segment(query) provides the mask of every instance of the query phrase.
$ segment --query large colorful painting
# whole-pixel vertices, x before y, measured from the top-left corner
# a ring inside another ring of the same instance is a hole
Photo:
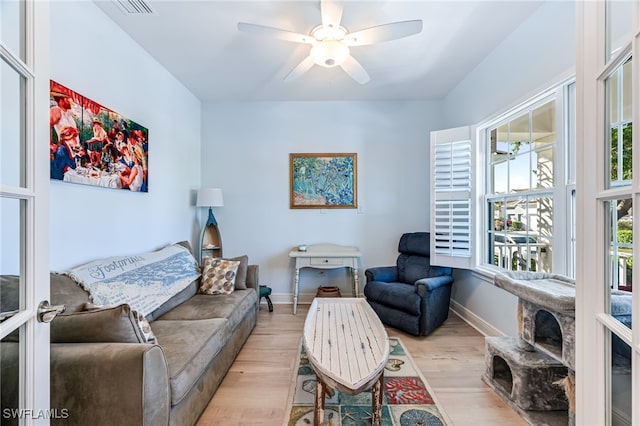
[[[290,208],[357,208],[357,153],[328,153],[324,154],[292,153],[290,157]]]
[[[137,192],[148,192],[148,129],[141,125],[54,81],[50,81],[50,177],[60,181],[103,187],[121,189]]]

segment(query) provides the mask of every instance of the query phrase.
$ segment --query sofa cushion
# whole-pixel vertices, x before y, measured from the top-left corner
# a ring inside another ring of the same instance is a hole
[[[234,291],[237,272],[240,262],[235,261],[209,257],[205,257],[203,261],[203,265],[201,281],[199,292],[205,294],[222,294],[226,295],[230,294]]]
[[[188,300],[195,295],[196,295],[199,287],[200,280],[199,278],[195,280],[188,286],[183,290],[171,298],[161,305],[151,313],[145,316],[149,321],[153,321],[172,309]]]
[[[239,323],[243,320],[251,309],[256,309],[257,299],[257,292],[253,289],[247,289],[245,290],[237,290],[229,295],[197,295],[158,318],[156,322],[161,322],[167,320],[192,320],[216,318],[225,318],[229,320],[231,330],[234,330]]]
[[[147,341],[141,329],[135,313],[128,305],[124,304],[114,307],[101,308],[64,315],[59,315],[51,322],[50,337],[52,343],[146,343]]]
[[[179,403],[185,396],[204,372],[208,365],[228,341],[231,334],[228,321],[222,318],[181,321],[156,321],[151,324],[152,329],[160,342],[166,357],[169,374],[169,378],[171,390],[171,405],[173,406]]]

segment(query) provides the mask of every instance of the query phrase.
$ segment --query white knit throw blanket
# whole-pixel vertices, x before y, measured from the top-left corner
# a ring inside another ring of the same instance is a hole
[[[105,306],[114,306],[126,303],[132,308],[143,315],[148,315],[169,299],[184,289],[194,280],[200,276],[199,268],[194,258],[187,249],[179,245],[171,245],[157,251],[129,256],[112,257],[90,262],[64,272],[89,293],[94,304]]]

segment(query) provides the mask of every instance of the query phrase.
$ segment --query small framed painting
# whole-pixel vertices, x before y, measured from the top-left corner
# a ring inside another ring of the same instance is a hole
[[[295,209],[357,208],[357,153],[290,153],[290,208]]]

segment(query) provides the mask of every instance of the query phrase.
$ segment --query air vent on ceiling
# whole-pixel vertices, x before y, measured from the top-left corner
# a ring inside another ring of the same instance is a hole
[[[124,14],[129,15],[151,15],[155,14],[155,12],[148,3],[143,0],[113,0],[114,2]]]

